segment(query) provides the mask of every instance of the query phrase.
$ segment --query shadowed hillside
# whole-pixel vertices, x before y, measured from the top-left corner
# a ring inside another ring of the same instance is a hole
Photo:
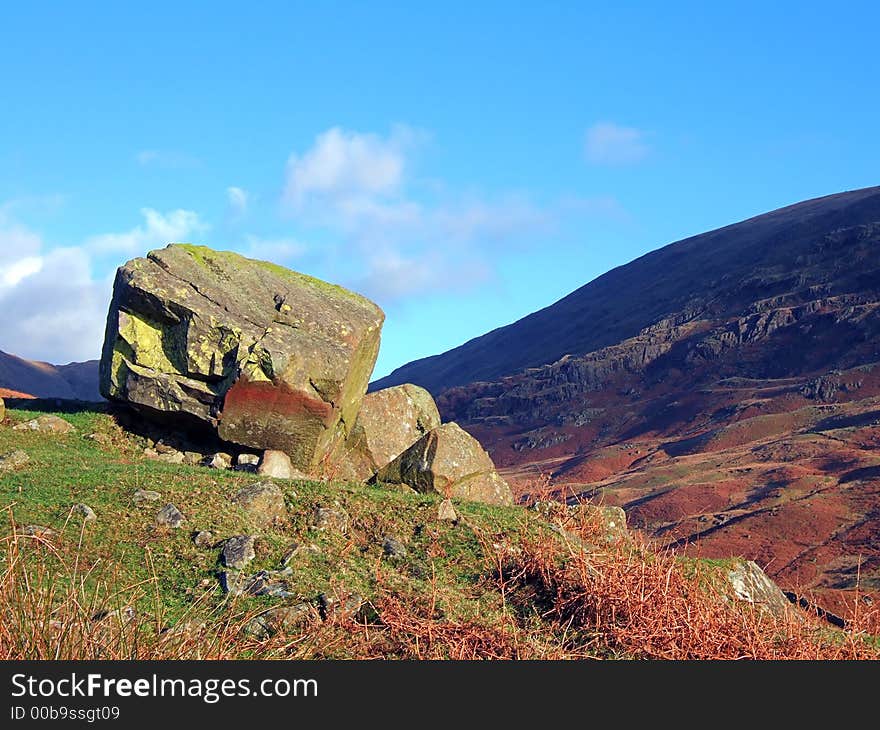
[[[94,401],[102,400],[98,390],[98,361],[75,362],[64,365],[53,365],[45,362],[28,360],[0,351],[0,387],[22,394],[43,398],[55,398]]]

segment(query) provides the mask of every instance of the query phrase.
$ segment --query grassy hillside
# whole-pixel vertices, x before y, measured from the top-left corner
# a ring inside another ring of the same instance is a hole
[[[166,463],[143,458],[144,441],[123,431],[110,414],[96,410],[61,414],[77,431],[63,436],[11,429],[41,412],[9,409],[0,430],[0,456],[17,449],[29,455],[28,463],[0,472],[0,559],[0,658],[562,658],[668,658],[801,657],[878,658],[870,616],[844,634],[801,614],[774,615],[734,600],[724,577],[726,561],[680,561],[670,554],[653,552],[638,536],[611,531],[596,509],[498,507],[456,502],[457,521],[439,519],[440,498],[382,486],[275,480],[284,493],[286,516],[268,528],[231,500],[238,490],[260,480],[253,474]],[[244,572],[262,571],[285,586],[285,597],[230,595],[221,588],[219,555],[226,538],[243,534],[256,535],[255,556]],[[157,511],[172,502],[186,518],[179,528],[156,525]],[[320,508],[348,516],[348,529],[315,523]],[[135,501],[136,489],[160,493],[155,501]],[[89,505],[97,519],[85,521],[76,504]],[[206,530],[214,535],[197,547],[193,535]],[[296,545],[287,571],[279,571],[282,558]]]

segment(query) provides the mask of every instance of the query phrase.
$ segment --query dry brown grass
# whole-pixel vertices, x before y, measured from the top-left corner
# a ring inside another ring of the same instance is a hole
[[[47,536],[22,534],[17,528],[2,541],[3,568],[0,577],[0,659],[278,659],[289,658],[502,659],[612,658],[685,660],[774,659],[879,659],[880,651],[870,639],[880,625],[877,609],[862,608],[846,632],[836,632],[798,612],[775,616],[744,604],[724,600],[706,587],[714,580],[711,571],[680,562],[671,552],[655,552],[637,537],[588,551],[582,545],[602,543],[602,525],[585,511],[559,525],[568,539],[510,545],[494,536],[485,538],[485,584],[496,592],[505,620],[489,622],[449,617],[441,607],[442,585],[420,595],[403,594],[391,587],[377,566],[377,592],[365,611],[334,613],[322,620],[315,616],[292,631],[259,641],[244,629],[258,611],[240,609],[233,600],[218,607],[197,600],[189,613],[169,627],[162,615],[155,578],[133,585],[121,585],[117,574],[99,563],[81,565],[78,550],[68,555]],[[128,608],[146,601],[155,608],[133,615]]]

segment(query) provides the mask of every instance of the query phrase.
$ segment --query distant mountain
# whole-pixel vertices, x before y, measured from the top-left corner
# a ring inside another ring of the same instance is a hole
[[[798,274],[798,257],[812,252],[817,240],[836,230],[880,222],[880,187],[873,187],[803,202],[662,247],[595,279],[554,304],[439,355],[412,361],[371,384],[372,390],[408,382],[425,387],[435,395],[452,386],[499,378],[527,368],[549,364],[566,355],[583,355],[636,336],[644,329],[669,319],[692,321],[708,314],[717,318],[744,311],[756,298],[787,294]],[[830,291],[849,291],[850,280],[832,283]],[[852,277],[863,275],[853,270]]]
[[[103,401],[98,389],[98,361],[74,362],[64,365],[53,365],[45,362],[28,360],[0,351],[0,388],[41,398],[56,398],[89,401]]]
[[[854,589],[880,591],[880,303],[880,186],[809,200],[666,246],[597,278],[551,306],[440,355],[407,364],[372,385],[373,389],[409,381],[432,390],[445,420],[457,420],[482,441],[505,476],[522,494],[585,495],[624,507],[631,523],[662,541],[712,558],[739,554],[757,561],[786,589],[816,591],[832,612],[838,592]]]

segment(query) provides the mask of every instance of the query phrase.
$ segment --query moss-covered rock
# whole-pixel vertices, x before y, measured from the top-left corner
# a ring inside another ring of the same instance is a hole
[[[497,473],[489,455],[474,438],[455,423],[447,423],[428,432],[376,474],[374,481],[395,484],[405,484],[419,492],[436,492],[448,498],[456,498],[493,504],[512,504],[513,500],[509,486]]]
[[[357,417],[378,352],[383,313],[374,303],[348,290],[269,263],[189,244],[173,244],[125,264],[117,271],[101,362],[101,392],[107,399],[132,405],[149,416],[180,416],[212,427],[222,439],[257,449],[277,449],[288,453],[295,467],[309,472],[347,440]]]

